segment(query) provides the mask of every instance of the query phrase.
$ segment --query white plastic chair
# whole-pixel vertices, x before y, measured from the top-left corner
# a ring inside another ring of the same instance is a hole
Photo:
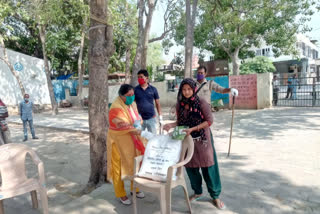
[[[33,208],[38,208],[37,191],[39,192],[42,204],[43,212],[44,214],[48,214],[48,206],[47,191],[45,185],[45,179],[43,163],[38,157],[34,151],[25,145],[12,143],[13,144],[7,144],[0,146],[0,174],[2,179],[2,183],[0,187],[0,214],[4,214],[3,200],[9,198],[30,192],[31,194]],[[34,163],[38,168],[39,179],[31,178],[27,178],[26,174],[25,165],[26,155],[29,154],[31,158]]]
[[[183,171],[183,166],[188,163],[191,159],[193,155],[194,149],[194,143],[192,137],[188,136],[183,140],[181,154],[179,163],[175,165],[169,167],[167,173],[167,178],[166,182],[155,181],[148,179],[136,176],[139,170],[141,161],[143,160],[143,156],[139,156],[135,158],[134,174],[135,176],[133,180],[133,189],[139,188],[139,190],[154,193],[159,197],[160,202],[161,214],[171,214],[171,190],[178,186],[182,186],[184,190],[185,196],[190,213],[192,212],[190,203]],[[133,191],[133,204],[134,214],[137,214],[136,195],[136,191]],[[178,169],[177,170],[176,174],[177,178],[176,180],[172,180],[174,169]]]

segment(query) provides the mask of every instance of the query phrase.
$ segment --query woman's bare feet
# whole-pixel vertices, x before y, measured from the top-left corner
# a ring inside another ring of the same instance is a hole
[[[198,199],[202,198],[203,195],[202,194],[196,195],[198,194],[195,194],[191,196],[190,195],[189,200],[190,202],[200,200]]]
[[[222,202],[218,197],[217,199],[213,199],[213,202],[214,206],[221,210],[227,209],[226,208],[226,207],[224,203],[225,202]]]

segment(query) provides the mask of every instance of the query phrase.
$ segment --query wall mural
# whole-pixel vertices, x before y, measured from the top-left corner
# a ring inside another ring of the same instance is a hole
[[[18,62],[14,64],[14,68],[15,70],[20,72],[24,69],[23,65],[19,62]]]

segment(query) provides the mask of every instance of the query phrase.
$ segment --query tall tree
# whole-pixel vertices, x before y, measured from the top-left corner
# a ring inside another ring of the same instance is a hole
[[[52,67],[58,75],[69,74],[78,72],[79,79],[81,75],[81,71],[78,67],[85,68],[82,66],[83,62],[83,57],[87,55],[88,43],[86,39],[86,33],[89,23],[88,21],[89,7],[87,0],[71,0],[67,1],[62,1],[61,6],[62,15],[56,19],[46,28],[47,34],[47,43],[46,43],[48,54]]]
[[[109,8],[111,13],[110,18],[110,22],[114,27],[114,42],[116,49],[115,53],[110,62],[111,66],[110,67],[109,72],[126,72],[126,83],[130,82],[131,65],[133,61],[134,54],[135,48],[137,44],[137,36],[138,32],[137,23],[137,12],[136,3],[131,1],[121,0],[115,0],[110,3]]]
[[[85,19],[85,23],[83,23],[83,26],[81,34],[80,48],[79,52],[78,61],[78,70],[79,80],[78,84],[79,86],[77,95],[80,103],[80,101],[82,96],[83,80],[84,65],[83,62],[83,53],[85,42],[85,38],[86,32],[87,26],[86,28],[87,16]]]
[[[136,49],[136,52],[132,69],[132,75],[131,79],[130,84],[134,86],[137,85],[138,81],[137,74],[139,70],[140,68],[141,70],[141,63],[143,51],[143,45],[144,37],[143,39],[144,33],[144,21],[145,5],[145,1],[143,0],[138,0],[138,24],[138,41]]]
[[[164,44],[170,44],[171,47],[171,43],[169,42],[171,34],[177,23],[180,17],[181,12],[181,8],[183,4],[183,0],[168,0],[160,1],[166,9],[165,10],[163,18],[164,19],[163,32],[159,36],[149,39],[150,35],[150,29],[152,24],[152,20],[154,12],[159,2],[158,0],[138,0],[138,8],[139,12],[138,19],[138,42],[134,61],[132,70],[132,75],[131,84],[136,86],[137,82],[137,73],[139,69],[146,69],[147,65],[148,49],[150,43],[162,40],[164,40]],[[144,16],[146,20],[144,25]]]
[[[2,49],[2,55],[4,56],[0,56],[0,60],[2,60],[6,63],[10,70],[13,75],[16,79],[20,88],[22,97],[23,97],[25,93],[25,89],[20,78],[19,74],[15,70],[13,66],[9,60],[6,50],[6,48],[3,39],[2,35],[0,33],[0,49]]]
[[[149,25],[148,18],[149,18],[151,22],[152,17],[149,11],[147,14],[146,27],[144,41],[144,48],[142,58],[142,66],[140,67],[145,67],[147,64],[147,58],[149,54],[147,53],[149,45],[154,42],[161,41],[162,41],[162,45],[165,49],[170,48],[174,44],[170,41],[173,37],[173,32],[174,30],[177,26],[181,17],[184,5],[185,4],[183,0],[166,0],[162,1],[154,1],[153,7],[152,8],[152,4],[148,6],[150,12],[151,7],[154,11],[157,4],[160,7],[165,8],[165,10],[163,14],[163,30],[161,34],[157,36],[153,36],[153,37],[149,39],[150,35],[150,29],[148,30]]]
[[[63,1],[59,0],[53,0],[49,1],[41,0],[32,0],[30,4],[26,6],[30,17],[34,17],[36,21],[38,29],[42,47],[42,51],[47,82],[50,98],[52,109],[52,114],[54,115],[58,114],[58,106],[56,102],[51,79],[51,70],[49,66],[49,60],[48,60],[46,43],[47,37],[47,28],[50,24],[54,23],[61,17],[63,17],[63,13],[61,9]]]
[[[52,110],[52,114],[55,115],[59,114],[58,113],[58,105],[55,99],[55,97],[53,89],[53,85],[51,79],[51,72],[49,67],[49,63],[47,55],[46,46],[46,33],[45,26],[44,24],[40,24],[39,27],[40,36],[42,47],[43,57],[45,68],[46,77],[47,81],[50,98]]]
[[[161,7],[166,8],[163,15],[163,20],[164,24],[163,26],[163,30],[161,34],[157,36],[153,36],[150,40],[149,38],[149,44],[157,41],[166,40],[171,40],[171,39],[174,35],[173,33],[179,23],[182,13],[183,15],[184,10],[183,10],[185,2],[182,0],[164,0],[166,1],[161,1],[157,4]]]
[[[88,10],[88,3],[86,3],[82,0],[59,1],[59,8],[55,8],[53,15],[57,14],[59,16],[50,16],[50,24],[46,26],[46,45],[47,57],[50,62],[50,68],[54,71],[53,76],[71,73],[77,71],[80,48],[82,27]],[[42,48],[37,21],[34,10],[32,8],[32,1],[24,0],[11,1],[7,1],[13,12],[4,19],[3,25],[8,26],[7,35],[5,42],[6,47],[13,50],[29,55],[43,59]],[[87,56],[87,42],[85,41],[83,55]],[[46,1],[46,5],[51,2],[55,3],[56,0],[51,1]],[[46,10],[50,10],[49,6]]]
[[[90,14],[89,43],[89,119],[90,141],[90,157],[91,169],[88,186],[95,186],[100,183],[106,181],[106,135],[108,127],[108,72],[109,60],[114,51],[113,38],[113,28],[107,23],[108,11],[108,0],[90,0]]]
[[[144,70],[147,66],[147,55],[149,39],[150,32],[152,21],[153,15],[157,2],[157,0],[148,0],[147,3],[148,7],[148,11],[145,12],[146,16],[146,21],[144,29],[143,38],[143,46],[141,64],[141,68],[144,68]]]
[[[1,21],[1,24],[6,33],[4,42],[7,48],[19,52],[36,57],[42,58],[42,50],[41,43],[38,30],[35,26],[36,26],[34,19],[30,18],[29,14],[27,12],[21,5],[28,5],[28,2],[21,0],[18,1],[1,1],[0,6],[2,15],[5,15]],[[10,13],[5,13],[6,9],[10,9]]]
[[[273,51],[277,56],[281,53],[287,54],[295,51],[295,34],[300,30],[307,18],[306,16],[311,15],[310,6],[313,0],[283,0],[279,1],[259,0],[254,0],[250,1],[244,0],[235,1],[231,0],[207,0],[201,2],[200,7],[201,13],[199,21],[195,31],[195,45],[206,50],[213,50],[219,48],[224,50],[232,60],[233,68],[233,74],[239,75],[239,55],[240,51],[252,46],[259,46],[260,40],[265,40],[267,44],[273,46]],[[297,19],[298,15],[302,18]]]
[[[134,11],[131,4],[130,6],[126,0],[126,10],[125,8],[126,16],[125,25],[127,30],[125,32],[128,37],[126,39],[126,46],[125,65],[125,83],[130,83],[131,74],[130,76],[131,68],[131,59],[133,48],[136,44],[137,39],[136,41],[137,28],[131,26],[136,26],[137,20],[138,19],[133,19],[131,15]]]
[[[78,73],[79,79],[78,86],[78,93],[77,91],[78,100],[79,104],[81,101],[83,85],[83,78],[85,67],[84,63],[83,62],[83,55],[85,43],[85,38],[88,27],[88,22],[89,16],[86,4],[82,4],[83,8],[82,10],[84,15],[84,21],[82,25],[81,32],[81,36],[79,52],[78,61]]]
[[[6,17],[7,17],[13,13],[12,7],[7,3],[3,3],[0,7],[0,49],[2,52],[2,57],[0,54],[0,60],[4,61],[6,63],[10,70],[13,75],[16,79],[20,88],[22,97],[23,97],[25,93],[25,89],[20,78],[18,73],[16,71],[11,63],[7,54],[6,47],[4,42],[4,38],[6,34],[7,28],[7,27],[3,25],[3,23]]]
[[[127,85],[130,81],[130,76],[131,62],[130,64],[131,60],[131,46],[130,46],[126,49],[125,68],[125,82]]]
[[[190,79],[193,75],[192,74],[192,61],[193,53],[194,33],[194,29],[196,16],[197,12],[197,8],[198,0],[186,0],[186,27],[185,46],[185,72],[184,76],[185,78],[189,77]]]

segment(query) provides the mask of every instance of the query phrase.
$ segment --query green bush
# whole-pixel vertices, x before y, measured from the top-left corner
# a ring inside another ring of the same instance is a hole
[[[276,70],[276,69],[272,62],[269,58],[263,56],[260,56],[256,57],[251,60],[244,63],[240,66],[240,74],[249,74],[260,73],[275,72]]]

